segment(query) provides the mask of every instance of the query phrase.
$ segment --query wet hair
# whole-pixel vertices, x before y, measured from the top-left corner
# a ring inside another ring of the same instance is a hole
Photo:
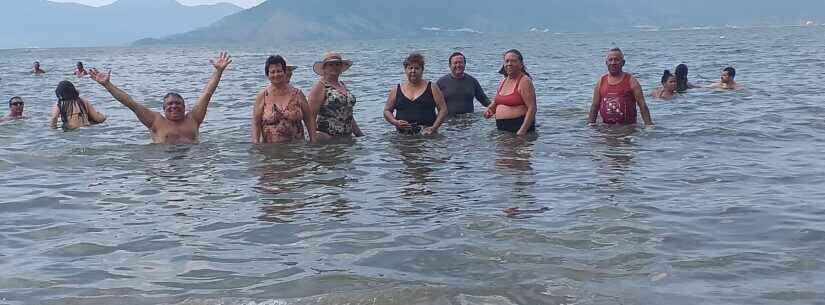
[[[614,47],[610,49],[609,48],[608,53],[615,52],[617,52],[622,54],[622,56],[624,55],[622,50],[618,47]]]
[[[23,100],[20,96],[14,96],[10,98],[8,102],[10,106],[12,104],[14,100],[19,99],[20,101],[24,101]]]
[[[76,65],[78,67],[82,67],[84,66],[82,62],[80,61],[78,61]]]
[[[661,80],[661,84],[664,85],[671,77],[675,77],[674,73],[673,75],[669,70],[664,70]]]
[[[521,63],[522,63],[522,67],[521,72],[531,78],[532,78],[530,74],[527,72],[526,67],[524,64],[522,53],[516,49],[511,49],[504,53],[504,57],[505,56],[510,53],[515,54],[518,58]],[[498,73],[502,75],[507,76],[505,69],[503,64]]]
[[[736,72],[735,68],[731,67],[727,67],[722,70],[728,73],[731,79],[734,79],[736,74]]]
[[[677,81],[677,87],[676,92],[683,92],[689,89],[687,74],[688,74],[688,69],[687,65],[683,64],[679,64],[675,69],[675,74]]]
[[[72,83],[64,80],[59,83],[55,91],[58,101],[59,114],[62,122],[62,128],[65,132],[67,129],[68,115],[72,113],[75,106],[77,106],[81,115],[85,116],[87,113],[85,105],[79,97],[79,93]]]
[[[423,68],[425,65],[425,59],[423,55],[419,53],[415,52],[413,52],[404,60],[403,65],[406,69],[409,65],[414,64],[418,64]]]
[[[269,72],[270,66],[278,64],[281,65],[285,72],[286,72],[287,68],[287,65],[285,60],[282,56],[278,55],[273,55],[275,56],[269,56],[265,64],[265,75],[268,76]]]
[[[448,64],[451,64],[453,58],[459,56],[461,56],[464,60],[466,64],[466,56],[460,52],[455,52],[450,55],[448,60]]]

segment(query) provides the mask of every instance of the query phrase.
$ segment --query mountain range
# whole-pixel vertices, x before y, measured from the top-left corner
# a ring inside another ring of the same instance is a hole
[[[162,37],[177,33],[185,32],[209,25],[226,16],[239,12],[243,8],[227,3],[213,5],[185,6],[174,0],[119,0],[109,5],[95,7],[72,3],[59,3],[42,0],[0,0],[0,11],[3,11],[3,17],[0,21],[0,48],[43,47],[67,47],[125,45],[142,38],[151,37]]]
[[[825,0],[791,0],[777,1],[755,0],[620,0],[523,0],[510,2],[493,0],[427,0],[405,1],[370,0],[269,0],[255,7],[228,16],[206,27],[160,39],[145,39],[138,43],[273,43],[291,40],[371,38],[426,35],[433,31],[451,30],[455,32],[523,32],[533,28],[557,32],[621,31],[641,27],[687,27],[702,26],[799,24],[806,20],[825,20]]]

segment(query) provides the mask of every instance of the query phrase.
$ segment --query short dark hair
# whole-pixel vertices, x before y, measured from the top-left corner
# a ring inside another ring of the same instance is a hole
[[[174,97],[179,99],[183,102],[185,103],[185,101],[181,95],[177,93],[173,92],[170,92],[163,96],[162,103],[165,104],[165,100],[170,97]]]
[[[403,64],[404,68],[406,68],[411,64],[418,64],[423,68],[425,65],[425,59],[423,55],[417,52],[413,52],[405,59]]]
[[[453,58],[459,56],[461,56],[464,60],[466,64],[466,56],[460,52],[454,52],[449,56],[448,63],[451,64]]]
[[[731,67],[727,67],[723,69],[724,72],[728,72],[728,73],[732,80],[733,79],[735,78],[736,72],[735,68]]]
[[[10,104],[12,104],[15,99],[18,99],[22,101],[22,98],[19,96],[14,96],[10,98],[8,102]]]
[[[269,74],[269,70],[270,66],[278,64],[280,64],[285,71],[285,73],[287,69],[287,65],[285,60],[282,56],[278,55],[273,55],[275,56],[269,56],[265,64],[265,75],[268,76]]]

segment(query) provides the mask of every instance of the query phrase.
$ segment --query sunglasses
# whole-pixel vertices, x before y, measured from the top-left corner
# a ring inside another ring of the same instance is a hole
[[[24,102],[13,102],[9,104],[12,106],[23,106],[24,104]]]

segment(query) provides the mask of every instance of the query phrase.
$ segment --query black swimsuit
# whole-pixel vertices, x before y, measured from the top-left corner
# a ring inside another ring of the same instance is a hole
[[[411,100],[404,95],[399,84],[397,90],[395,108],[395,115],[397,120],[402,120],[406,121],[412,126],[412,130],[404,129],[399,129],[399,132],[410,133],[418,133],[422,128],[433,126],[437,118],[436,111],[436,104],[432,93],[431,82],[428,82],[425,92],[415,100]]]

